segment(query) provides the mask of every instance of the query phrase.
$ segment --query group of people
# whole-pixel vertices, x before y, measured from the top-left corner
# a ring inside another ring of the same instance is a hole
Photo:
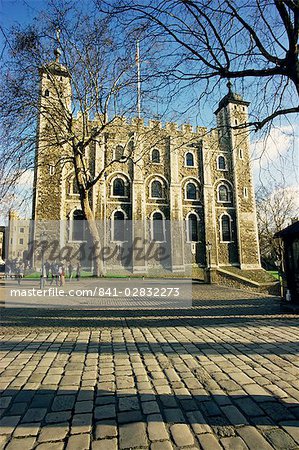
[[[71,262],[66,265],[62,262],[58,263],[56,260],[52,263],[46,261],[43,266],[41,276],[41,280],[47,279],[47,280],[51,279],[50,284],[51,285],[55,282],[56,286],[63,286],[67,275],[70,281],[74,278],[80,281],[81,273],[81,265],[79,261],[75,267]]]
[[[13,277],[17,279],[19,284],[21,283],[21,279],[23,278],[25,274],[25,270],[30,268],[28,261],[17,258],[12,260],[7,259],[5,263],[5,270],[6,278]]]

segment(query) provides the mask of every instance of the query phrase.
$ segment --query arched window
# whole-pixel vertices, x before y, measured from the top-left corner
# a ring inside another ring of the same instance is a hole
[[[221,216],[221,240],[224,242],[229,242],[232,240],[231,231],[231,218],[229,215],[225,214]]]
[[[159,212],[155,212],[152,217],[152,237],[154,241],[160,242],[164,242],[165,240],[165,226],[163,214]]]
[[[46,89],[44,95],[45,97],[49,97],[50,95],[50,93],[48,89]]]
[[[112,240],[115,241],[119,241],[123,242],[125,239],[125,216],[123,212],[121,211],[115,211],[113,215],[112,230]]]
[[[73,241],[83,241],[85,240],[86,228],[86,224],[84,216],[82,211],[80,210],[75,210],[72,215],[72,232],[71,236]]]
[[[160,163],[160,151],[157,149],[153,149],[152,152],[152,159],[151,157],[152,162],[156,163]]]
[[[123,197],[126,195],[125,188],[125,183],[123,179],[121,178],[115,178],[113,182],[113,196],[122,197]]]
[[[223,184],[220,184],[218,188],[218,201],[221,202],[230,202],[231,200],[231,193],[227,185]]]
[[[163,198],[163,187],[161,182],[157,180],[153,180],[151,184],[151,197],[154,198]]]
[[[194,157],[192,153],[191,152],[187,152],[189,153],[186,153],[186,166],[191,167],[195,166],[194,165]]]
[[[124,147],[121,145],[117,145],[115,149],[115,159],[119,161],[124,155]]]
[[[197,242],[199,241],[198,224],[198,218],[196,214],[190,213],[187,220],[187,236],[188,242]]]
[[[197,196],[197,192],[196,185],[194,183],[190,182],[186,184],[186,198],[189,200],[196,200]]]
[[[220,155],[218,158],[218,169],[221,170],[226,170],[226,161],[224,156]]]

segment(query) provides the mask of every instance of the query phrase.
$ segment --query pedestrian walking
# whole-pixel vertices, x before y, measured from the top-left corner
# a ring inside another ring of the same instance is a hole
[[[61,264],[61,266],[59,268],[59,276],[60,286],[64,286],[65,282],[65,269],[63,264]]]
[[[69,280],[71,281],[73,277],[73,268],[74,270],[72,263],[70,262],[68,266]]]

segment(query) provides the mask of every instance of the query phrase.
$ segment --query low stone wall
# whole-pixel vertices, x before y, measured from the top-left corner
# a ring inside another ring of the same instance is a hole
[[[279,282],[267,283],[259,283],[246,279],[243,277],[224,271],[220,269],[216,269],[211,271],[211,279],[212,283],[214,283],[227,286],[241,289],[245,289],[249,291],[268,294],[270,295],[279,296],[280,292]]]

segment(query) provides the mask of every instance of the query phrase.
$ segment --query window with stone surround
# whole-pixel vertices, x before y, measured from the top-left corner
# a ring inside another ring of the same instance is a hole
[[[225,157],[223,155],[219,155],[217,159],[217,169],[220,170],[225,171],[227,170],[227,166]]]
[[[231,191],[228,185],[224,183],[222,183],[218,186],[217,193],[217,198],[218,202],[225,203],[230,203],[231,201]]]
[[[124,242],[125,240],[125,222],[126,218],[124,212],[120,210],[116,210],[112,215],[112,219],[111,228],[112,234],[111,232],[112,241],[117,242]]]
[[[232,240],[232,228],[231,224],[232,220],[229,214],[223,214],[220,219],[220,226],[221,242],[231,242]]]
[[[198,198],[198,190],[196,184],[193,182],[188,182],[186,185],[186,193],[185,198],[188,200],[197,200]]]
[[[190,213],[187,217],[186,221],[187,227],[187,242],[198,242],[199,240],[199,219],[196,213]]]
[[[160,151],[157,149],[153,149],[152,152],[151,157],[151,161],[154,163],[160,163]]]
[[[112,195],[116,197],[125,197],[126,195],[126,190],[125,181],[121,178],[115,178],[113,181]]]
[[[154,180],[151,182],[150,189],[150,194],[151,198],[156,198],[160,199],[164,198],[164,191],[162,182],[158,180]]]
[[[81,210],[77,209],[75,210],[74,210],[71,216],[70,225],[70,233],[71,241],[77,241],[81,242],[86,240],[87,227],[83,212]]]
[[[165,218],[163,214],[158,211],[153,213],[152,218],[151,231],[152,229],[152,240],[153,240],[157,242],[164,242],[165,240]]]
[[[187,167],[194,167],[194,156],[191,152],[187,152],[189,153],[186,153],[185,158],[185,163]]]

